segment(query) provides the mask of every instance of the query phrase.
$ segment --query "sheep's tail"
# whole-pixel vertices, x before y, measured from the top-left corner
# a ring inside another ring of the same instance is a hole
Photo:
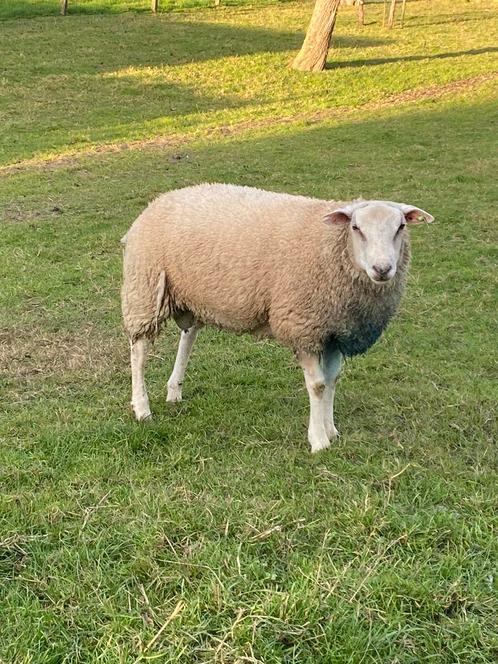
[[[169,317],[170,313],[169,298],[166,291],[166,276],[165,271],[162,271],[159,276],[156,291],[156,305],[154,321],[155,327],[155,337],[159,333],[160,323],[167,317]]]

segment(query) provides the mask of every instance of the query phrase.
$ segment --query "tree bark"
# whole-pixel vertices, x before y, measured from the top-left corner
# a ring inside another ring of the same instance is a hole
[[[61,0],[60,3],[60,11],[61,15],[65,16],[67,14],[68,0]]]
[[[151,0],[151,9],[153,13],[157,13],[158,10],[159,0]]]
[[[394,24],[395,15],[396,9],[396,4],[397,0],[391,0],[391,2],[388,20],[388,28],[392,28]]]
[[[322,71],[325,66],[330,41],[335,24],[337,13],[341,0],[316,0],[313,12],[302,47],[292,64],[293,68],[303,71]]]

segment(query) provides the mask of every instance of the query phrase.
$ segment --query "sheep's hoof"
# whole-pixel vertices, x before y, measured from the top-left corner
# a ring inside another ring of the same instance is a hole
[[[182,395],[181,391],[173,389],[169,389],[167,395],[166,401],[169,403],[174,403],[181,402],[182,400]]]
[[[139,422],[149,420],[152,418],[152,414],[148,405],[146,406],[136,406],[132,403],[131,405],[133,413],[137,422]]]
[[[333,424],[329,425],[326,424],[325,427],[326,433],[329,440],[333,440],[338,439],[340,435],[338,431],[334,425]]]
[[[321,437],[313,437],[309,436],[309,440],[311,447],[311,453],[313,454],[330,447],[330,443],[329,439],[325,436]]]

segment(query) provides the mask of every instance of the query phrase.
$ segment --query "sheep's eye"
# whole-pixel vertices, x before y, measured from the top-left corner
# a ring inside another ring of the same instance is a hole
[[[354,232],[356,232],[357,236],[363,241],[365,240],[365,237],[361,230],[356,224],[352,224],[351,227]]]
[[[403,230],[406,226],[405,222],[404,224],[403,222],[399,227],[397,231],[397,234]]]

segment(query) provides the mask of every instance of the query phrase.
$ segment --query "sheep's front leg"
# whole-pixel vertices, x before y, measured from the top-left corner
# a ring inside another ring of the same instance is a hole
[[[151,413],[147,394],[144,379],[144,373],[149,343],[147,339],[143,337],[131,343],[131,362],[132,384],[132,399],[131,403],[135,416],[138,421],[144,420],[151,417]]]
[[[324,394],[326,387],[325,377],[318,356],[313,354],[301,353],[298,358],[300,364],[304,372],[305,381],[308,392],[310,405],[310,416],[308,432],[308,439],[311,446],[312,454],[328,447],[330,443],[326,433],[323,414],[324,410],[323,404]]]
[[[325,430],[328,438],[333,439],[339,435],[334,423],[334,401],[336,382],[342,367],[342,353],[337,349],[333,349],[324,351],[323,360],[323,368],[326,384],[323,401],[323,413]]]
[[[199,330],[199,326],[194,325],[186,330],[182,330],[177,354],[174,367],[171,375],[168,381],[168,385],[167,402],[178,402],[182,400],[182,385],[189,358],[196,338]]]

